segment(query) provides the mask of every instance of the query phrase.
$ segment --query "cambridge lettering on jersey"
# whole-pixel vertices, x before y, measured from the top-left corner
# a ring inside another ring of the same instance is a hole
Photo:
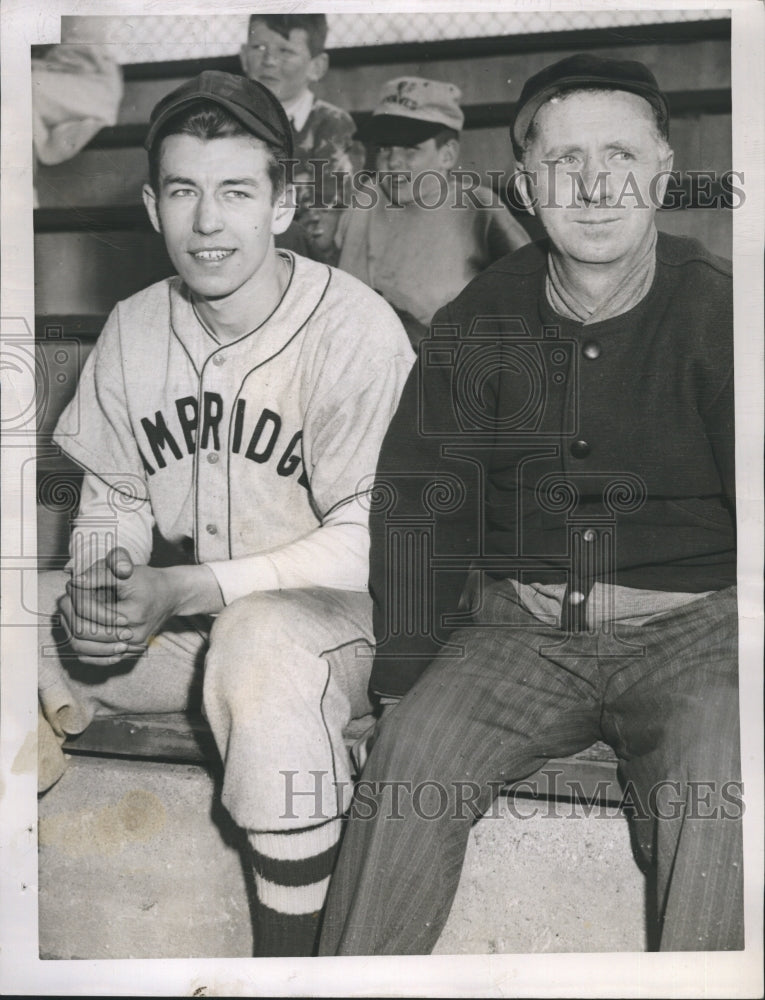
[[[162,410],[156,410],[153,419],[144,416],[140,421],[154,464],[149,461],[143,449],[138,448],[145,471],[151,476],[168,465],[168,457],[179,461],[195,452],[199,432],[199,449],[221,451],[221,427],[224,416],[224,399],[217,393],[205,391],[202,398],[201,431],[200,424],[199,403],[196,397],[188,395],[177,399],[167,418]],[[231,439],[231,453],[258,464],[273,463],[276,474],[282,477],[291,477],[300,469],[298,483],[308,490],[309,484],[303,465],[301,445],[302,429],[290,434],[283,427],[282,416],[265,406],[254,421],[248,418],[246,400],[239,398],[236,403],[233,419],[233,433]]]

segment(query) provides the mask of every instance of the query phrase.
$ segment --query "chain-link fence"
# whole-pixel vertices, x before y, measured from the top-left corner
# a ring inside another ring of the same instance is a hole
[[[328,47],[333,48],[405,42],[414,42],[626,26],[630,25],[703,20],[730,16],[728,10],[611,10],[546,12],[538,11],[406,12],[354,14],[328,13]],[[247,14],[200,16],[69,16],[62,18],[62,42],[89,42],[106,44],[116,60],[121,64],[231,55],[237,53],[247,34]]]

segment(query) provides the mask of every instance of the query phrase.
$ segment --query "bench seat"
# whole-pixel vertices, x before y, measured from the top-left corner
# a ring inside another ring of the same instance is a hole
[[[139,760],[180,764],[215,764],[219,759],[217,749],[208,725],[201,715],[192,713],[157,713],[153,714],[130,714],[95,718],[83,733],[68,738],[64,745],[64,752],[105,757],[122,757]],[[374,725],[375,719],[370,715],[352,721],[344,734],[346,743],[349,747]]]
[[[66,741],[63,749],[70,754],[119,758],[179,764],[216,765],[219,759],[211,731],[201,715],[172,713],[168,714],[139,714],[96,718],[83,733]],[[611,748],[605,743],[598,742],[571,757],[552,759],[542,768],[524,780],[507,786],[505,792],[547,799],[560,799],[618,804],[623,798],[617,775],[617,760]],[[370,715],[352,721],[344,733],[345,741],[349,750],[373,728],[376,719]]]

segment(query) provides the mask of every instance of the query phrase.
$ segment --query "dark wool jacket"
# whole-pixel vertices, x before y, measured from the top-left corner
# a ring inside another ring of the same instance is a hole
[[[659,591],[702,592],[735,584],[735,511],[732,292],[731,266],[690,239],[658,234],[656,275],[649,293],[628,313],[587,326],[554,314],[545,297],[546,243],[529,245],[495,263],[436,315],[381,449],[371,520],[371,577],[378,648],[371,685],[378,694],[401,695],[414,682],[460,621],[459,600],[471,567],[532,583],[564,582],[586,594],[594,581]]]

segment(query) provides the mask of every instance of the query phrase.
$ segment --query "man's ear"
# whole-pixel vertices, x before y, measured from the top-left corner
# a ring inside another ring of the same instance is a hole
[[[659,179],[656,190],[656,203],[658,207],[663,203],[672,170],[674,157],[674,151],[669,149],[667,155],[660,160],[660,165]]]
[[[450,139],[442,145],[439,150],[441,166],[447,170],[451,169],[457,164],[459,157],[460,145],[458,139]]]
[[[308,82],[317,82],[326,74],[329,64],[329,58],[326,52],[323,52],[312,58],[308,66],[307,77]]]
[[[288,184],[279,196],[274,204],[272,212],[271,233],[274,235],[279,235],[285,232],[289,227],[293,219],[296,209],[295,192],[293,186]]]
[[[162,233],[161,223],[159,215],[157,197],[152,186],[146,182],[142,189],[142,194],[143,202],[153,227],[157,233]]]
[[[535,215],[534,205],[536,204],[536,197],[532,188],[532,176],[526,169],[523,164],[516,162],[516,170],[514,177],[515,194],[518,200],[531,215]]]

